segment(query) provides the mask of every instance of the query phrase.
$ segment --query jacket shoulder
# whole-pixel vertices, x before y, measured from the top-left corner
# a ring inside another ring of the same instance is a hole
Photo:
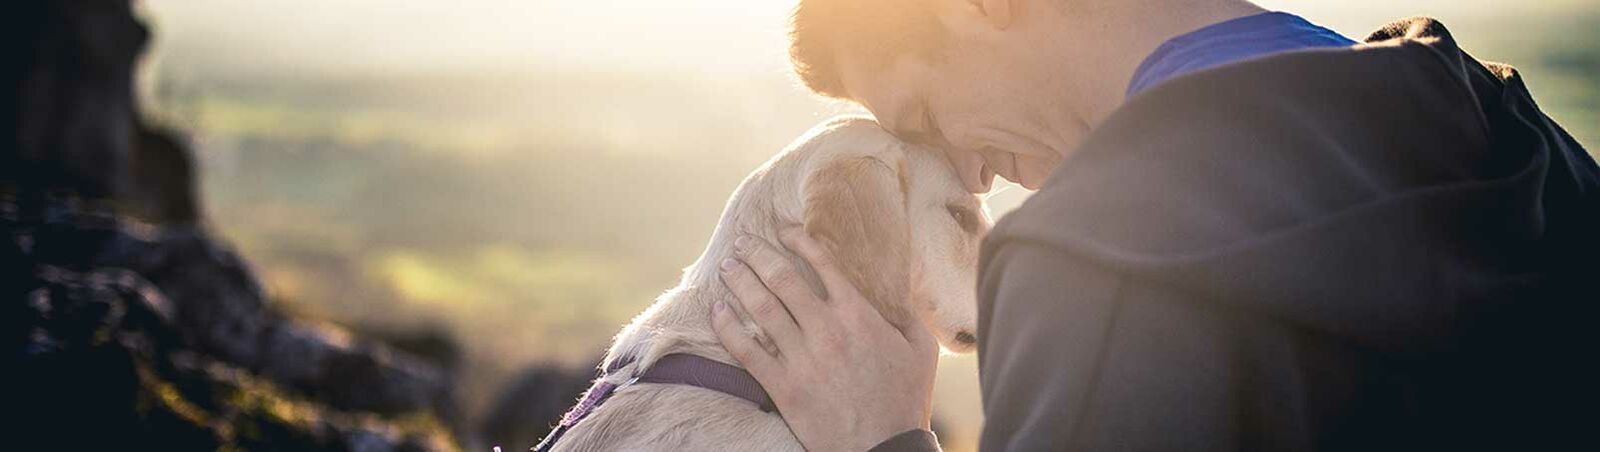
[[[1472,179],[1487,170],[1477,163],[1489,150],[1488,132],[1478,103],[1459,71],[1438,55],[1437,41],[1399,38],[1346,49],[1294,52],[1214,69],[1175,79],[1129,100],[1067,158],[1038,193],[998,225],[990,240],[1026,239],[1120,259],[1170,258],[1214,252],[1266,234],[1287,230],[1394,193]]]

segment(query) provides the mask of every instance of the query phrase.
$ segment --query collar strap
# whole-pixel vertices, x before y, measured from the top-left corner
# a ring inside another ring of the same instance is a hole
[[[763,389],[755,378],[744,369],[697,355],[685,354],[670,354],[660,358],[636,380],[641,383],[676,384],[698,387],[724,393],[752,402],[765,412],[777,412],[776,408],[767,392]]]
[[[616,361],[606,368],[602,376],[587,390],[578,403],[567,412],[553,431],[531,450],[535,452],[549,452],[567,431],[605,402],[616,390],[633,383],[678,384],[703,388],[724,393],[752,402],[765,412],[778,412],[769,396],[756,380],[746,371],[741,368],[700,356],[687,354],[669,354],[659,359],[641,375],[620,385],[606,382],[605,377],[634,362],[630,360]]]

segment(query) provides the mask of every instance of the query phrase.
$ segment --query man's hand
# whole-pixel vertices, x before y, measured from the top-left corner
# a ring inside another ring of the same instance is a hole
[[[899,433],[930,426],[932,388],[939,345],[920,321],[914,321],[902,331],[883,318],[838,269],[830,253],[796,227],[779,234],[785,246],[807,260],[819,276],[829,296],[819,298],[789,261],[771,245],[754,237],[741,237],[735,243],[737,258],[720,263],[723,280],[777,349],[777,355],[770,353],[742,327],[735,312],[720,303],[712,311],[712,326],[725,348],[764,386],[797,439],[810,451],[865,451]]]

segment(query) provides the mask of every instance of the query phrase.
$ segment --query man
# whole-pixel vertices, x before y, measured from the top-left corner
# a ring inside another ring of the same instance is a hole
[[[1600,170],[1577,142],[1538,109],[1512,68],[1478,62],[1461,51],[1441,24],[1420,18],[1389,25],[1359,44],[1290,14],[1270,13],[1241,0],[802,0],[794,18],[792,55],[804,83],[819,93],[860,103],[901,138],[942,148],[971,190],[984,191],[995,173],[1039,192],[997,225],[984,246],[980,282],[979,356],[985,419],[981,450],[1278,450],[1553,449],[1582,437],[1593,401],[1594,309],[1592,256],[1600,251]],[[729,308],[710,314],[724,344],[768,390],[796,436],[811,450],[936,450],[926,427],[936,346],[916,324],[901,332],[871,313],[815,241],[790,230],[784,244],[808,260],[828,287],[825,297],[806,290],[773,245],[746,239],[725,279],[760,278],[768,290],[737,294],[747,308],[782,302],[797,324],[765,329],[779,352],[771,355],[746,334]]]

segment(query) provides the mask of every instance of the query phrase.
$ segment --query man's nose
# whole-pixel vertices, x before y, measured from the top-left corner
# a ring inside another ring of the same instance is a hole
[[[967,151],[954,151],[946,150],[944,153],[960,179],[964,188],[973,193],[984,193],[990,190],[995,174],[994,170],[987,165],[983,156],[975,152]]]

